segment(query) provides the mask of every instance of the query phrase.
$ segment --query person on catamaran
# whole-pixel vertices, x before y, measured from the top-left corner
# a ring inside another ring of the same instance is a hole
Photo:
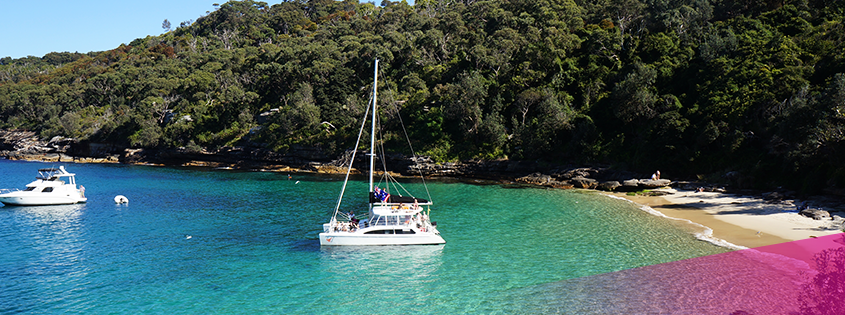
[[[349,215],[349,219],[353,226],[357,228],[359,220],[359,219],[356,218],[354,212],[350,211]]]

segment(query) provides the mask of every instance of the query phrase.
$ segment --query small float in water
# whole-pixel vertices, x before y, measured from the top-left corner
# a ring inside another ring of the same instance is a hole
[[[114,202],[117,204],[128,204],[128,198],[122,195],[118,195],[114,197]]]

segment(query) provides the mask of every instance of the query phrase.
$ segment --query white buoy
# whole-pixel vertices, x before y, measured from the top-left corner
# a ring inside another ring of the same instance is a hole
[[[122,195],[118,195],[114,197],[114,200],[116,204],[127,204],[128,202],[128,198]]]

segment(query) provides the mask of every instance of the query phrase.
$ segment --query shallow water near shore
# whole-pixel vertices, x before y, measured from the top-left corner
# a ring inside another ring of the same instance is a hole
[[[63,164],[86,187],[87,205],[0,208],[0,293],[0,313],[290,313],[507,313],[543,309],[536,303],[550,303],[547,296],[536,296],[536,289],[561,281],[730,251],[695,238],[685,223],[654,216],[639,209],[635,204],[589,191],[523,188],[434,181],[427,182],[434,203],[430,213],[448,244],[438,246],[321,248],[317,239],[322,224],[329,219],[342,183],[342,177],[293,174],[279,173],[91,164]],[[35,178],[36,170],[53,164],[0,160],[0,188],[21,188]],[[342,210],[349,211],[366,205],[365,193],[348,194]],[[350,183],[349,192],[365,191],[366,183],[360,180]],[[404,183],[412,192],[425,192],[420,182]],[[129,197],[128,205],[116,205],[112,199],[117,195]],[[567,293],[563,291],[554,303],[567,302]]]

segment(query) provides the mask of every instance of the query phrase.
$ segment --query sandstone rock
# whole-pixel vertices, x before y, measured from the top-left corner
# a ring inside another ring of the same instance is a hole
[[[594,178],[599,172],[599,170],[592,168],[573,168],[575,169],[570,169],[563,172],[557,174],[556,176],[563,179],[587,178]]]
[[[622,182],[622,186],[629,187],[637,188],[639,186],[640,180],[636,179],[627,179],[629,180],[625,180]]]
[[[548,183],[552,181],[552,177],[538,172],[539,173],[533,173],[529,175],[522,177],[517,178],[516,181],[522,183],[532,184],[537,185],[543,185]]]
[[[638,181],[641,188],[648,189],[664,187],[668,186],[671,182],[670,180],[666,179],[659,179],[655,180],[649,179],[642,179]]]
[[[587,189],[593,189],[597,187],[598,185],[598,181],[594,179],[582,177],[577,177],[573,178],[570,180],[574,185],[575,187]]]
[[[599,189],[607,191],[613,191],[617,189],[619,187],[623,185],[617,181],[606,181],[598,184],[598,189]]]
[[[554,180],[545,185],[545,186],[554,188],[563,189],[570,189],[574,188],[574,185],[568,182],[562,181],[554,181]]]
[[[820,219],[832,220],[832,218],[829,212],[819,209],[808,209],[800,210],[799,214],[812,218],[815,220],[822,220]]]

